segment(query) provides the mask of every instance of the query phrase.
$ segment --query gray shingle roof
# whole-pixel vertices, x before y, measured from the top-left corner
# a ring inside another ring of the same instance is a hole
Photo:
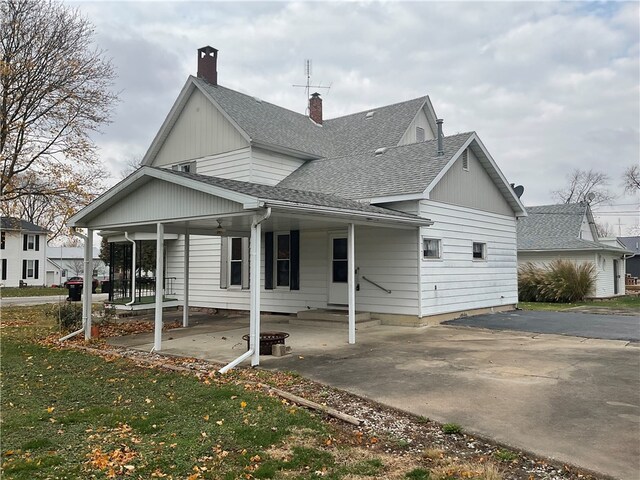
[[[0,217],[0,229],[5,230],[21,231],[33,233],[48,233],[47,229],[34,224],[25,220],[20,219],[13,217]]]
[[[279,183],[278,186],[327,193],[353,199],[405,194],[422,193],[431,183],[473,133],[463,133],[443,138],[444,155],[438,156],[436,140],[389,148],[382,155],[375,155],[375,150],[370,149],[365,153],[328,159],[310,160]]]
[[[519,251],[542,250],[618,250],[622,251],[622,249],[595,241],[584,240],[579,238],[582,223],[588,210],[587,204],[583,203],[563,204],[526,207],[528,216],[517,220],[517,247]]]
[[[428,223],[426,219],[413,215],[385,208],[370,205],[356,201],[316,192],[298,190],[276,186],[272,186],[197,174],[164,169],[159,167],[147,167],[192,179],[206,184],[216,186],[231,191],[251,196],[266,201],[270,200],[290,203],[294,205],[320,206],[367,213],[390,215],[400,218],[424,221]]]
[[[407,101],[333,119],[325,120],[322,126],[317,125],[304,115],[219,85],[215,86],[199,78],[191,77],[193,81],[216,101],[221,107],[250,137],[255,142],[273,145],[308,153],[318,157],[332,157],[349,154],[383,146],[396,146],[426,100],[426,96]],[[370,119],[366,120],[366,113],[371,110],[375,110],[375,115]]]
[[[618,240],[622,242],[629,251],[633,252],[634,256],[636,255],[640,255],[640,236],[636,236],[632,237],[618,237]]]

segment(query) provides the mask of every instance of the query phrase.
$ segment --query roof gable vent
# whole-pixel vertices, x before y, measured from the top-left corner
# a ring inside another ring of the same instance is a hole
[[[367,120],[372,119],[376,112],[374,111],[370,111],[366,113],[365,119]]]
[[[469,171],[469,164],[468,149],[465,149],[462,153],[462,169],[465,171]]]
[[[375,156],[379,156],[384,154],[388,149],[387,147],[382,147],[375,150]]]

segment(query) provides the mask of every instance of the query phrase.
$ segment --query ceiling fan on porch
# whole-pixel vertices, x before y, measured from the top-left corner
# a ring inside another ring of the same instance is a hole
[[[221,221],[222,220],[217,219],[218,226],[216,229],[216,235],[223,235],[225,232],[226,231],[224,227],[222,226]]]

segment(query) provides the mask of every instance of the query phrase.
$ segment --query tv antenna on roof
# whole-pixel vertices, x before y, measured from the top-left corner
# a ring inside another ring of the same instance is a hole
[[[304,85],[293,84],[292,86],[295,87],[304,88],[307,101],[307,106],[306,113],[308,114],[309,109],[308,102],[311,88],[318,89],[324,89],[329,90],[331,87],[331,83],[329,86],[315,85],[311,85],[312,65],[312,59],[305,59],[304,64],[304,73],[306,77],[306,84]]]

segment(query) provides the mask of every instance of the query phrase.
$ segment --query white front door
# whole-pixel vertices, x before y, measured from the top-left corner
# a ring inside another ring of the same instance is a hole
[[[329,261],[329,290],[328,303],[335,305],[348,305],[348,262],[347,237],[343,234],[330,236]]]

